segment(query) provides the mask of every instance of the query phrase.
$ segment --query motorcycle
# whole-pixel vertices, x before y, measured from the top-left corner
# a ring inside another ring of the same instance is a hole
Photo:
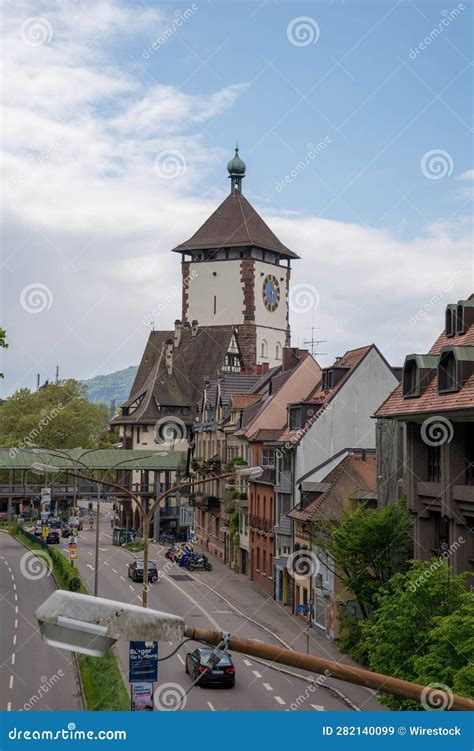
[[[212,571],[212,565],[206,556],[201,554],[192,554],[187,558],[186,563],[186,567],[190,570],[203,570]]]

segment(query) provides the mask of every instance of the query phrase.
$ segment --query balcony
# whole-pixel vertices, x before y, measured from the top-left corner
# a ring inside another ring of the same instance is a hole
[[[160,517],[170,518],[171,517],[176,517],[176,518],[180,516],[180,506],[175,505],[171,506],[160,507],[159,510]]]
[[[216,509],[216,510],[220,508],[221,502],[219,498],[215,496],[206,496],[194,494],[189,497],[189,505],[207,510]]]
[[[249,525],[251,529],[262,532],[267,533],[273,534],[273,524],[272,520],[267,518],[256,515],[249,515]]]

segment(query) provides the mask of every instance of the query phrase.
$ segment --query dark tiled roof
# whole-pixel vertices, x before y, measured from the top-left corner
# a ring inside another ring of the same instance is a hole
[[[340,463],[328,473],[322,482],[327,483],[331,486],[303,508],[301,504],[290,511],[288,516],[294,520],[305,521],[315,520],[323,518],[338,518],[347,505],[351,496],[356,495],[360,498],[368,497],[373,498],[377,490],[376,475],[376,457],[375,452],[366,452],[364,459],[362,452],[351,452],[341,459]]]
[[[280,241],[243,195],[238,193],[228,195],[228,196],[190,239],[174,248],[175,252],[212,249],[224,247],[239,247],[254,246],[264,249],[273,251],[288,258],[299,258],[299,256],[285,246]]]
[[[152,423],[162,416],[158,409],[157,404],[164,406],[184,406],[190,409],[189,415],[182,418],[185,423],[192,424],[197,402],[202,396],[205,378],[214,378],[220,371],[234,331],[233,326],[215,326],[211,327],[199,327],[195,337],[189,327],[183,327],[179,347],[174,348],[172,374],[168,375],[166,368],[164,350],[167,339],[173,338],[174,332],[151,332],[128,400],[122,406],[126,408],[141,397],[141,404],[129,415],[118,415],[113,419],[112,423]]]
[[[231,374],[225,374],[221,377],[220,382],[221,401],[222,405],[229,405],[232,394],[249,394],[255,384],[259,380],[259,376],[237,374],[236,372]],[[208,404],[215,406],[217,397],[218,383],[218,379],[212,379],[207,387],[206,392]]]

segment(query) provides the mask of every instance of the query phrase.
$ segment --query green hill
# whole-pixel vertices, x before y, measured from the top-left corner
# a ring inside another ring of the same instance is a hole
[[[106,375],[99,375],[82,382],[87,386],[89,400],[93,402],[104,402],[108,405],[115,398],[117,406],[128,398],[133,381],[137,371],[137,366],[132,366]]]

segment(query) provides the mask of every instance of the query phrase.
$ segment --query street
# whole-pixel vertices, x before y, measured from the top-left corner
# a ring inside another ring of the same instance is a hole
[[[44,565],[24,546],[5,533],[0,533],[0,622],[2,626],[0,644],[1,681],[0,686],[0,709],[5,710],[79,710],[83,709],[75,671],[74,656],[70,653],[47,646],[42,640],[34,614],[35,610],[56,588],[53,578],[48,576]]]

